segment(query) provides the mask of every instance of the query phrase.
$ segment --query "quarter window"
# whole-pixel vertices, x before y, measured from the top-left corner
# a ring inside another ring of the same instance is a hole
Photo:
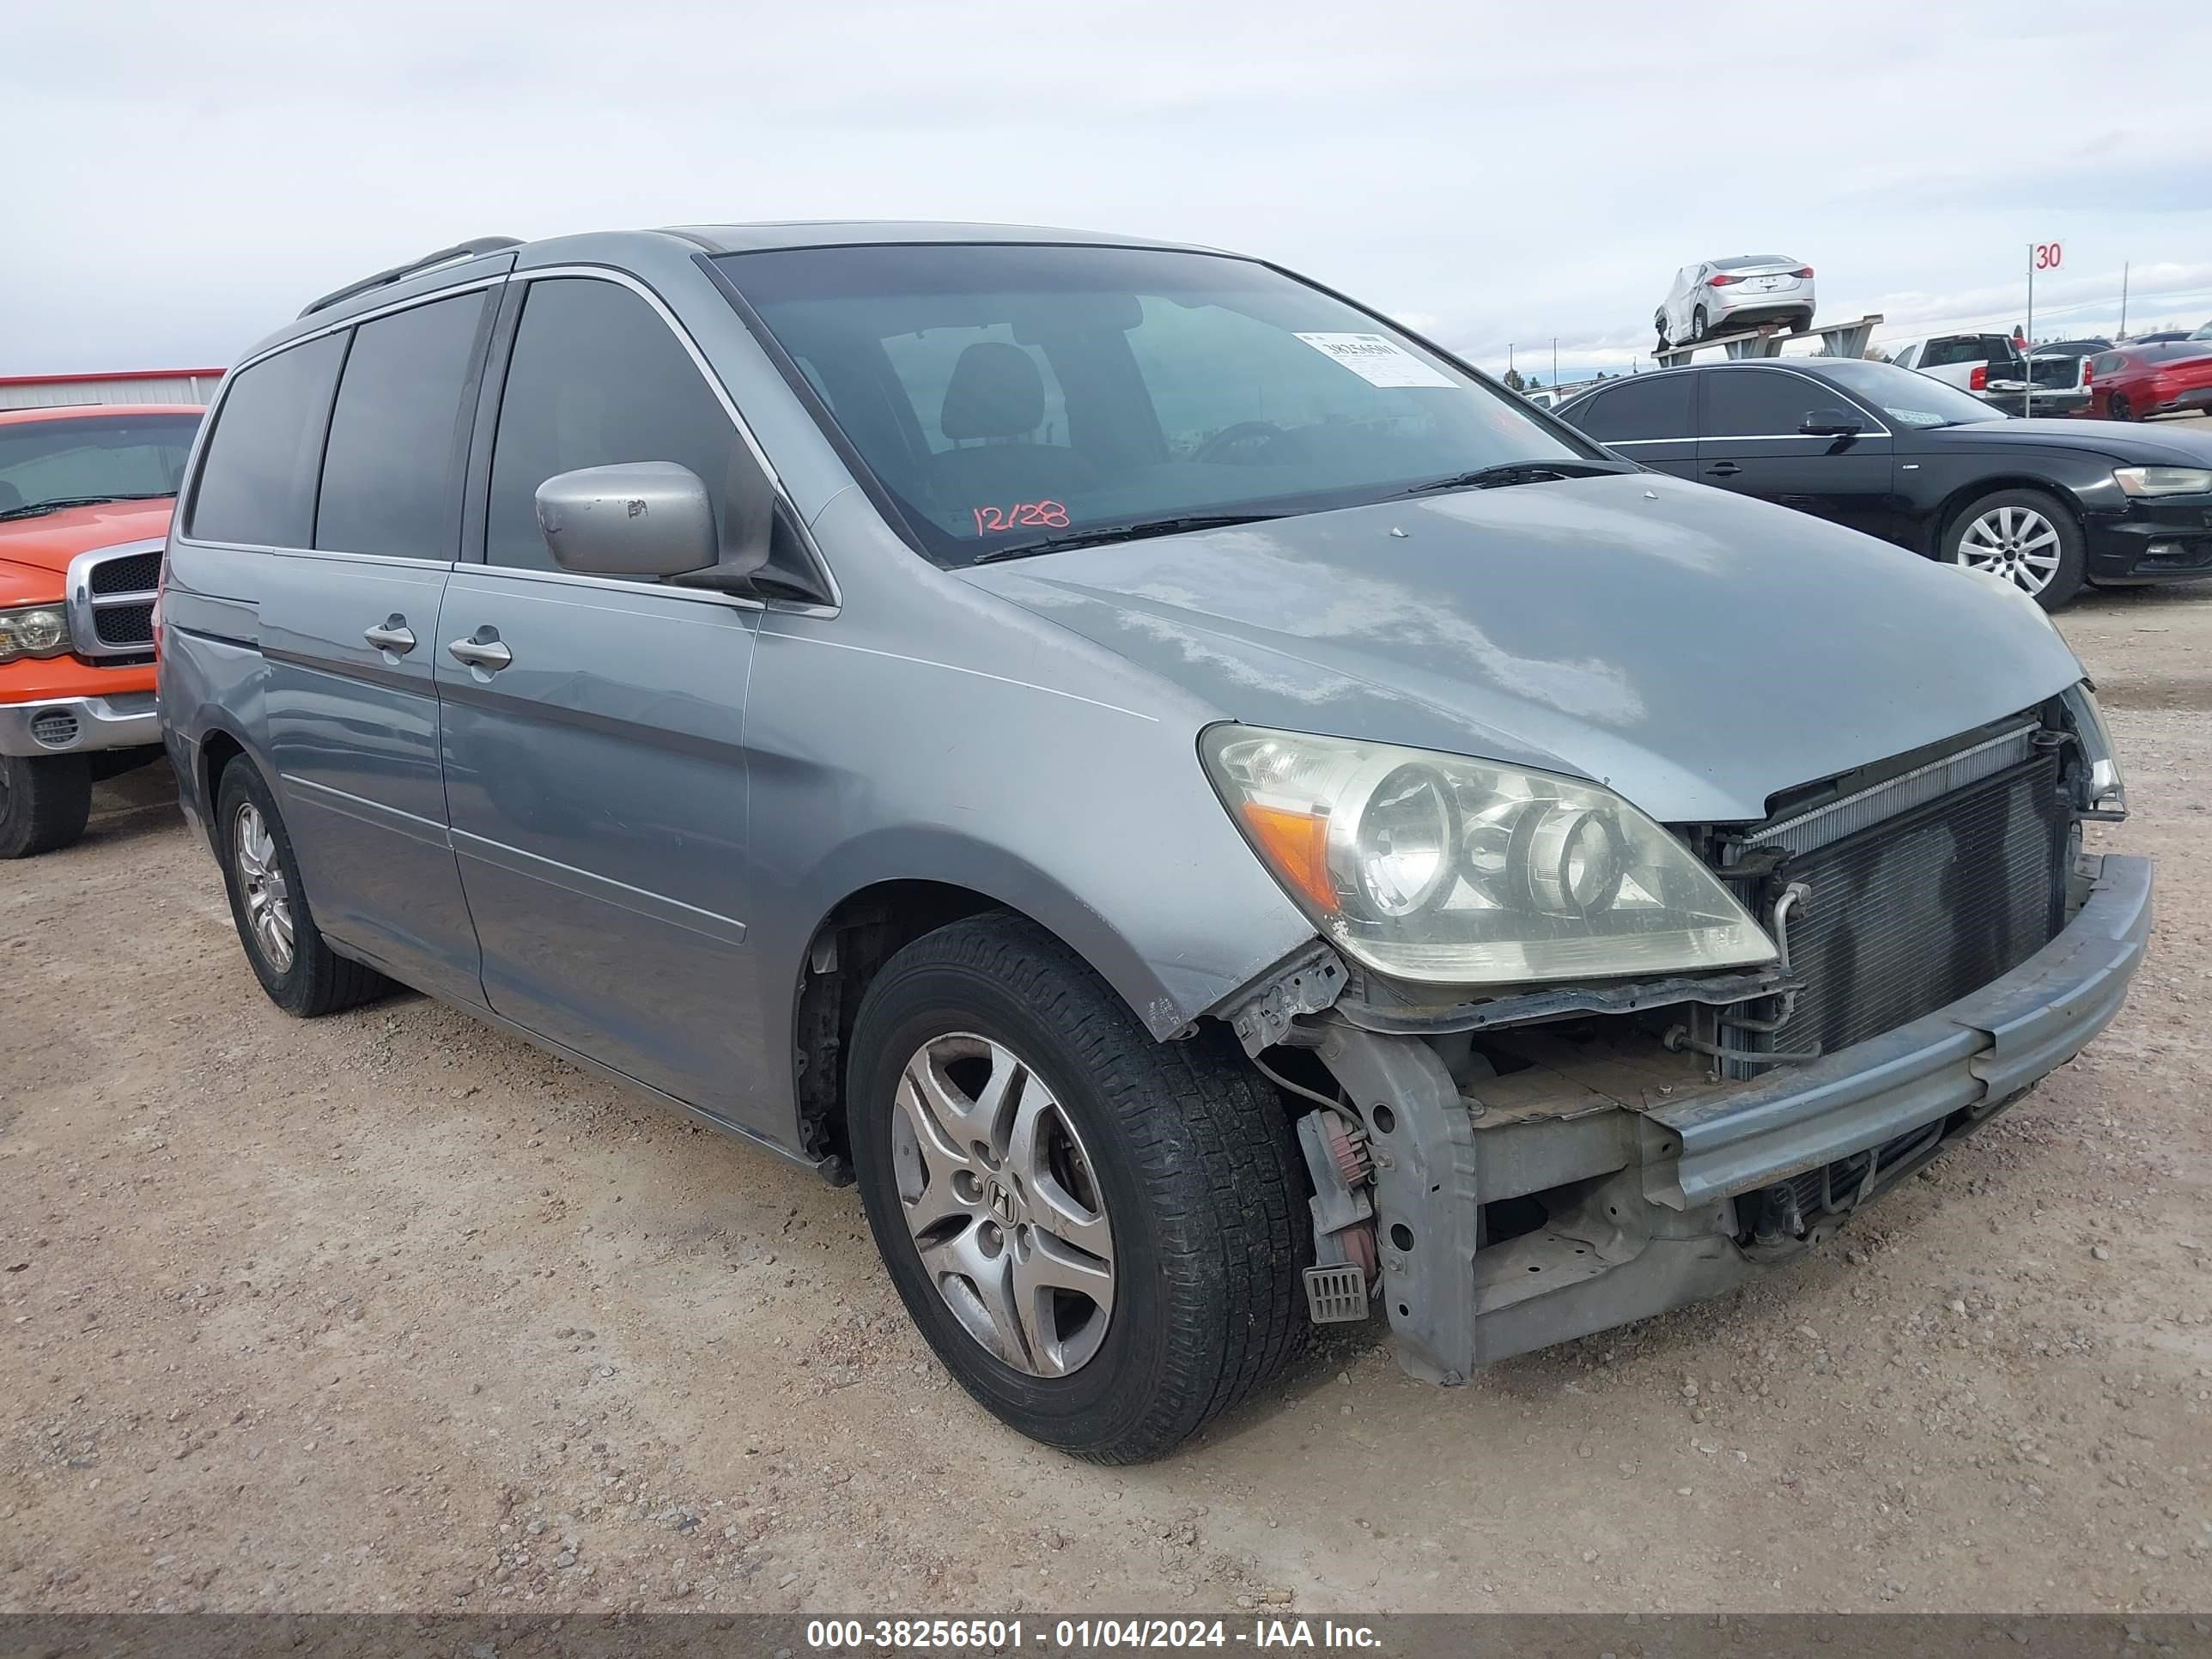
[[[311,542],[319,456],[332,395],[345,345],[343,335],[329,335],[288,349],[234,374],[223,398],[195,486],[190,533],[203,539],[261,545],[307,547]]]
[[[545,278],[530,283],[513,348],[495,441],[486,532],[486,559],[492,564],[544,569],[554,565],[535,517],[535,491],[551,476],[584,467],[655,460],[678,463],[699,476],[714,501],[726,547],[732,491],[758,492],[758,468],[696,365],[656,311],[638,295],[615,283],[591,278]]]
[[[1585,404],[1568,416],[1584,432],[1602,442],[1690,438],[1694,433],[1692,409],[1693,380],[1686,374],[1639,377],[1595,394]]]
[[[317,510],[315,544],[319,549],[447,561],[454,558],[459,532],[463,395],[486,301],[481,291],[427,304],[360,325],[345,362],[331,425]]]
[[[1707,377],[1703,433],[1709,437],[1796,435],[1808,412],[1823,402],[1832,404],[1838,400],[1792,373],[1743,369],[1718,371]]]

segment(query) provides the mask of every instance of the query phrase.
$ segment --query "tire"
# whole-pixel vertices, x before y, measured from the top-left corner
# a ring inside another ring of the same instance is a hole
[[[272,1003],[297,1018],[314,1018],[343,1010],[386,994],[392,983],[374,969],[332,953],[312,919],[289,835],[269,788],[252,763],[240,757],[223,769],[216,793],[217,845],[234,921],[249,963]],[[289,930],[289,958],[254,917],[270,915],[273,908]]]
[[[1814,317],[1809,313],[1792,316],[1790,324],[1790,330],[1792,334],[1803,334],[1811,329]]]
[[[1690,337],[1692,341],[1704,340],[1709,332],[1709,319],[1706,307],[1700,306],[1693,309]]]
[[[1662,312],[1655,316],[1655,329],[1656,336],[1656,350],[1667,350],[1670,345],[1665,315]]]
[[[2125,394],[2115,392],[2109,395],[2107,402],[2107,418],[2118,422],[2133,422],[2139,418]]]
[[[1159,1456],[1267,1383],[1301,1349],[1308,1329],[1300,1273],[1311,1254],[1305,1177],[1291,1117],[1218,1026],[1185,1042],[1156,1042],[1100,976],[1044,931],[1018,917],[991,914],[959,921],[916,940],[887,962],[864,996],[853,1030],[846,1091],[854,1167],[872,1230],[895,1286],[932,1349],[972,1396],[1020,1433],[1092,1462],[1124,1464]],[[982,1149],[983,1119],[955,1119],[943,1103],[969,1103],[1004,1072],[997,1162],[953,1148]],[[941,1090],[923,1127],[909,1067]],[[1043,1296],[1038,1286],[1081,1279],[1085,1292]],[[1001,1313],[994,1324],[978,1291],[994,1291]],[[1020,1320],[1024,1270],[1034,1320]],[[916,1228],[915,1218],[933,1206],[938,1221]],[[1021,1123],[1035,1124],[1024,1157]]]
[[[2084,535],[2079,521],[2071,510],[2052,495],[2033,489],[1999,489],[1968,503],[1946,526],[1939,554],[1948,562],[1974,565],[2010,578],[2048,611],[2062,608],[2079,592],[2086,576]],[[2033,515],[2056,537],[2057,562],[2045,575],[2030,563],[2043,531],[2022,515]],[[1984,531],[1978,537],[1975,528],[1986,521]],[[2032,585],[2039,575],[2041,586]]]
[[[0,860],[25,858],[66,847],[81,838],[89,817],[91,788],[90,769],[84,755],[42,757],[0,756]]]

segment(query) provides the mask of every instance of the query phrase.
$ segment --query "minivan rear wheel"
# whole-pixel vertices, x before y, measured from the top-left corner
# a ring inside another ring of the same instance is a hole
[[[218,787],[216,814],[218,848],[234,921],[249,963],[269,998],[289,1014],[310,1018],[350,1007],[393,988],[385,975],[331,952],[311,915],[287,830],[269,787],[251,763],[240,758],[223,769]]]
[[[28,857],[68,846],[80,838],[89,818],[91,773],[84,755],[44,757],[0,756],[0,860]]]
[[[873,1236],[902,1300],[938,1357],[975,1400],[1023,1434],[1093,1462],[1124,1464],[1162,1455],[1267,1382],[1297,1352],[1306,1329],[1300,1275],[1310,1251],[1303,1170],[1290,1117],[1218,1027],[1180,1042],[1158,1042],[1093,970],[1041,928],[1018,917],[994,914],[959,921],[914,942],[887,962],[864,996],[852,1033],[847,1092],[852,1161]]]

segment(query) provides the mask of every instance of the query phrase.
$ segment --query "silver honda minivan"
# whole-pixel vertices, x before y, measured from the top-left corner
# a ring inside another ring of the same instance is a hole
[[[1103,1462],[1156,1455],[1267,1383],[1315,1323],[1384,1317],[1408,1371],[1449,1385],[1485,1363],[1711,1296],[1803,1250],[2075,1054],[2117,1012],[2150,926],[2148,863],[2081,852],[2081,821],[2124,811],[2121,777],[2081,668],[2039,608],[2014,591],[1802,514],[1638,469],[1377,313],[1258,259],[1090,234],[924,224],[777,224],[470,243],[316,301],[228,374],[190,462],[160,599],[161,710],[186,806],[216,854],[251,969],[281,1008],[312,1017],[408,985],[836,1181],[854,1180],[890,1278],[937,1354],[974,1396],[1025,1434]]]

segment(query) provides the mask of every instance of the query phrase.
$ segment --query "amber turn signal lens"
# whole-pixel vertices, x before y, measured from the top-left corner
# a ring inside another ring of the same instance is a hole
[[[1328,820],[1325,816],[1246,802],[1242,806],[1243,815],[1256,844],[1278,873],[1322,910],[1334,914],[1340,904],[1326,860]]]

